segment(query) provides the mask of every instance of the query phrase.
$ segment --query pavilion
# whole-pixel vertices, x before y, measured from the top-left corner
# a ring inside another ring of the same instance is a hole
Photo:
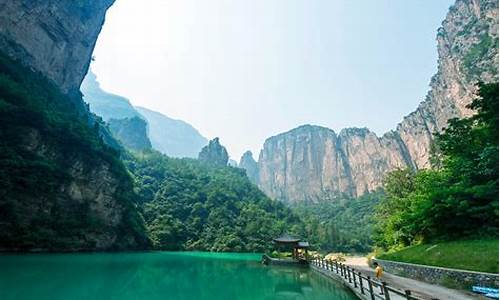
[[[278,247],[276,248],[288,250],[292,252],[292,259],[297,260],[307,260],[308,254],[308,250],[310,246],[307,241],[303,241],[299,238],[291,236],[286,233],[281,236],[277,238],[273,239],[273,243]],[[304,256],[301,256],[303,250]]]

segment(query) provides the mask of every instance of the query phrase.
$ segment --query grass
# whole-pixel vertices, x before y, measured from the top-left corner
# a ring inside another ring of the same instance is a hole
[[[467,270],[494,273],[498,273],[499,269],[499,243],[498,239],[485,239],[483,240],[468,240],[444,242],[440,242],[411,246],[395,252],[391,252],[380,255],[376,258],[387,260],[427,265]]]

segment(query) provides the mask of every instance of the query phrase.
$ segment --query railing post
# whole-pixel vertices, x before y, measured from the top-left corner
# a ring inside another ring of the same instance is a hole
[[[411,291],[409,290],[405,290],[406,299],[409,300],[411,300],[412,299],[411,295]]]
[[[382,283],[381,287],[384,295],[385,296],[385,300],[390,300],[390,297],[386,282],[382,282]]]
[[[355,269],[352,269],[352,273],[354,286],[356,289],[357,287],[356,274]]]
[[[335,259],[335,266],[337,275],[339,272],[338,267],[338,263]]]
[[[364,294],[363,279],[361,273],[362,272],[358,272],[358,275],[360,287],[361,292],[364,296]]]
[[[375,300],[375,296],[374,294],[372,282],[370,276],[367,277],[368,282],[369,292],[370,292],[371,300]]]
[[[343,266],[340,262],[340,274],[343,278],[344,276],[344,271]]]
[[[345,264],[344,266],[344,277],[347,281],[348,277],[348,268]]]
[[[348,275],[348,279],[349,283],[352,283],[351,278],[351,271],[349,267],[350,266],[346,266]]]

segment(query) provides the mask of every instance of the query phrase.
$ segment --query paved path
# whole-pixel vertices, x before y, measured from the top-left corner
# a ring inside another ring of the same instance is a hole
[[[384,272],[383,278],[382,280],[387,282],[391,286],[401,290],[409,289],[415,295],[425,299],[435,299],[446,300],[451,299],[455,300],[464,299],[488,299],[488,298],[471,293],[451,289],[440,286],[427,283],[391,274]],[[368,266],[366,257],[347,257],[345,263],[346,264],[370,276],[374,277],[374,271]]]

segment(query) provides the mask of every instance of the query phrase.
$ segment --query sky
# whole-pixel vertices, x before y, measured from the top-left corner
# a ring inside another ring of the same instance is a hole
[[[345,127],[367,127],[380,135],[393,128],[424,99],[431,77],[437,70],[436,33],[453,0],[249,0],[117,0],[107,13],[105,24],[97,42],[91,67],[104,90],[127,97],[133,105],[146,107],[191,124],[209,139],[219,137],[233,159],[238,160],[244,151],[251,150],[256,160],[265,139],[304,124],[313,124],[328,127],[338,132]]]

